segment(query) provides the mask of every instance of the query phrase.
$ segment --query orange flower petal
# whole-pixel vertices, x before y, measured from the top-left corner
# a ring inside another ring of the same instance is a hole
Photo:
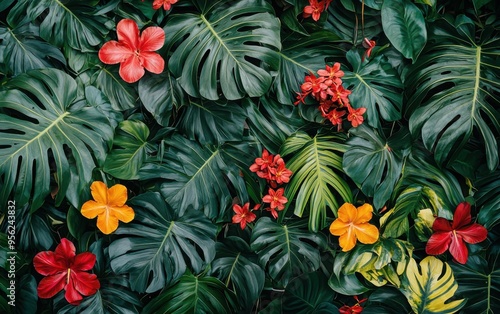
[[[120,64],[119,73],[120,77],[127,83],[133,83],[138,81],[144,76],[145,72],[144,68],[141,64],[138,57],[133,57],[129,58]]]
[[[355,206],[352,204],[348,203],[344,203],[338,210],[338,219],[339,219],[345,222],[353,222],[356,218],[357,214],[357,210]]]
[[[91,186],[90,188],[92,196],[96,202],[103,204],[107,204],[108,202],[108,189],[105,183],[104,183],[100,181],[94,181]]]
[[[356,224],[354,227],[354,232],[357,238],[361,243],[368,244],[372,244],[376,242],[378,240],[379,236],[379,231],[376,226],[366,223],[362,223],[364,224]]]
[[[344,222],[339,219],[336,219],[330,226],[329,230],[332,235],[339,236],[347,232],[349,228],[349,224],[348,224]]]
[[[92,219],[103,213],[106,209],[106,205],[92,200],[89,200],[83,204],[81,210],[81,214],[85,217],[89,219]]]
[[[373,207],[369,204],[366,203],[361,206],[357,208],[357,216],[354,222],[356,224],[360,224],[368,222],[372,217]]]
[[[133,220],[135,216],[135,214],[134,210],[130,207],[126,205],[118,207],[115,206],[109,207],[110,215],[115,217],[119,220],[123,222],[127,223]]]
[[[352,229],[354,228],[348,228],[348,232],[345,233],[339,237],[339,244],[342,249],[343,253],[349,251],[353,249],[356,243],[356,236],[354,231]]]
[[[119,223],[118,219],[114,216],[110,215],[110,211],[105,211],[104,213],[98,216],[97,221],[97,226],[101,232],[105,234],[109,234],[115,231],[118,227],[118,223]]]
[[[124,185],[118,184],[115,185],[108,189],[107,194],[108,200],[107,204],[110,206],[117,206],[119,207],[124,205],[127,200],[128,196],[127,195],[127,189]]]

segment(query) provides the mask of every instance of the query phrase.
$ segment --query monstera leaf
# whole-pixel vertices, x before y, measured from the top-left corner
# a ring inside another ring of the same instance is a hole
[[[229,236],[222,242],[216,243],[216,255],[211,268],[212,275],[217,277],[225,283],[226,287],[231,287],[238,299],[238,302],[246,309],[251,309],[254,303],[260,295],[264,287],[265,275],[264,269],[258,264],[257,255],[251,251],[249,245],[239,237]]]
[[[411,143],[411,139],[407,130],[403,129],[392,136],[388,139],[385,138],[384,134],[365,125],[351,129],[350,132],[353,136],[346,143],[350,146],[344,155],[343,164],[343,169],[356,183],[360,185],[362,190],[366,195],[374,197],[373,201],[373,205],[376,209],[380,209],[390,197],[396,183],[400,177],[404,158],[409,152],[409,146]]]
[[[465,304],[466,300],[462,299],[451,301],[448,300],[453,297],[459,286],[455,281],[451,267],[433,256],[428,256],[421,261],[418,266],[414,259],[411,259],[407,267],[403,283],[400,289],[408,300],[414,312],[420,314],[443,313],[454,313],[461,309]]]
[[[138,98],[137,91],[129,84],[124,81],[119,77],[118,70],[116,69],[111,70],[111,67],[103,67],[92,76],[92,80],[93,84],[105,93],[114,109],[121,111],[133,108],[136,106],[136,102]]]
[[[500,168],[494,172],[486,176],[480,178],[475,185],[479,188],[477,193],[474,196],[477,201],[476,206],[480,209],[478,215],[478,222],[486,227],[487,229],[492,230],[494,226],[500,223],[500,183]]]
[[[288,199],[296,198],[295,215],[301,217],[307,209],[309,213],[309,229],[316,232],[326,226],[327,206],[334,214],[339,206],[345,202],[351,202],[352,198],[351,190],[342,177],[342,157],[336,152],[343,153],[347,148],[342,137],[337,135],[319,134],[312,138],[304,132],[297,132],[286,140],[281,150],[281,156],[294,155],[287,163],[287,166],[293,173],[290,181],[286,188],[285,194]],[[337,201],[340,195],[341,201]]]
[[[304,82],[304,77],[310,73],[316,74],[317,70],[325,68],[326,58],[333,59],[339,62],[343,57],[343,51],[338,47],[338,43],[341,42],[340,38],[330,32],[324,31],[320,31],[307,36],[297,38],[295,33],[283,39],[283,48],[280,53],[280,58],[278,75],[274,81],[272,89],[276,94],[278,101],[284,104],[291,104],[295,101],[295,97],[300,90],[300,85]]]
[[[225,98],[232,100],[242,98],[246,95],[253,97],[261,96],[268,91],[272,82],[272,76],[262,63],[266,63],[276,70],[279,59],[277,52],[281,47],[279,29],[279,21],[273,16],[273,9],[269,2],[262,0],[242,0],[234,1],[222,0],[206,2],[202,0],[197,2],[204,2],[203,8],[199,14],[185,13],[174,15],[168,20],[165,30],[168,35],[166,44],[173,53],[169,60],[169,68],[175,76],[179,78],[179,82],[189,95],[197,97],[201,96],[211,100],[218,100],[221,92]]]
[[[121,225],[114,234],[122,237],[112,242],[109,247],[109,254],[113,271],[118,274],[129,274],[129,280],[132,291],[152,293],[159,290],[181,277],[188,268],[199,273],[205,265],[211,262],[215,254],[215,244],[214,239],[217,227],[199,211],[185,211],[182,216],[172,209],[157,192],[146,192],[130,200],[129,205],[135,209],[135,218],[133,222],[126,225]]]
[[[420,134],[427,149],[433,152],[436,161],[441,165],[455,158],[474,132],[484,141],[488,168],[493,171],[499,163],[499,151],[497,138],[500,134],[500,115],[498,109],[500,86],[500,75],[496,66],[500,53],[500,37],[495,37],[487,41],[477,43],[471,40],[475,37],[473,21],[460,15],[453,25],[435,26],[430,35],[431,44],[427,45],[417,62],[407,73],[405,82],[410,99],[407,111],[410,115],[410,127],[412,134]]]
[[[151,314],[184,313],[213,313],[226,314],[235,313],[237,308],[234,294],[220,281],[216,278],[207,276],[194,276],[193,274],[187,273],[174,285],[168,288],[150,302],[144,309],[142,313]]]
[[[318,269],[321,261],[319,249],[325,247],[326,243],[324,236],[320,233],[312,233],[307,231],[306,224],[303,220],[293,221],[284,225],[276,223],[266,216],[258,220],[254,227],[251,239],[251,249],[259,254],[259,260],[261,265],[265,266],[272,279],[281,281],[285,286],[292,277],[297,274],[310,272]]]
[[[113,130],[107,117],[100,108],[89,106],[85,99],[77,95],[77,83],[69,75],[54,69],[36,70],[20,75],[9,81],[10,90],[0,92],[0,129],[0,135],[3,139],[0,148],[0,202],[5,204],[9,195],[13,192],[18,206],[22,206],[32,199],[32,212],[40,207],[50,191],[51,172],[53,172],[59,188],[56,198],[57,205],[61,203],[70,184],[76,185],[78,191],[85,190],[91,179],[92,171],[95,167],[94,156],[98,162],[103,162],[107,148],[106,142],[112,139]],[[77,179],[72,182],[72,172],[76,172]],[[78,207],[77,201],[73,200],[73,206]],[[75,168],[69,166],[71,162],[75,162]]]
[[[386,121],[395,121],[401,119],[402,95],[402,91],[403,85],[398,73],[383,55],[378,56],[369,60],[368,63],[362,62],[361,57],[354,49],[347,53],[347,58],[354,71],[345,71],[345,75],[342,79],[347,89],[351,90],[349,97],[351,104],[356,108],[363,107],[367,108],[366,114],[368,124],[376,128],[380,128],[382,119]]]

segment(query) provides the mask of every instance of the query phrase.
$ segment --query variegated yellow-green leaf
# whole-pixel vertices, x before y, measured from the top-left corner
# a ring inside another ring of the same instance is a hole
[[[466,299],[447,301],[453,297],[458,287],[453,275],[451,267],[447,264],[432,256],[428,256],[421,261],[419,266],[414,259],[411,259],[407,267],[406,274],[402,285],[400,289],[405,295],[409,302],[414,312],[419,314],[440,313],[454,313],[461,309],[466,303]]]

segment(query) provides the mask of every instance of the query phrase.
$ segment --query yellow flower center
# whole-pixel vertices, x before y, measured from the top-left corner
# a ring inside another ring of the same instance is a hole
[[[69,268],[68,267],[67,273],[67,277],[66,284],[69,284],[70,278],[71,269]]]

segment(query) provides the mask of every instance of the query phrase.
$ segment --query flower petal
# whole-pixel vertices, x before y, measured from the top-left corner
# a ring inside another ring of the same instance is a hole
[[[125,82],[129,83],[133,83],[138,81],[144,75],[145,71],[143,67],[140,63],[139,58],[135,57],[132,57],[121,63],[120,66],[119,72],[120,76]]]
[[[441,217],[437,217],[434,221],[433,225],[432,226],[433,231],[438,232],[450,232],[453,230],[449,221]]]
[[[89,296],[95,294],[100,287],[100,283],[95,274],[91,274],[86,272],[72,271],[70,280],[73,281],[73,285],[77,292],[85,296]]]
[[[82,271],[86,271],[90,270],[94,267],[96,260],[96,255],[90,252],[85,252],[77,255],[74,260],[73,264],[71,265],[71,269],[76,270]]]
[[[164,60],[158,53],[154,52],[141,52],[139,57],[144,67],[150,72],[151,72],[155,74],[159,74],[163,72],[165,66],[165,62]]]
[[[449,250],[451,254],[456,261],[461,264],[465,264],[467,262],[468,256],[468,250],[465,244],[465,243],[461,237],[456,235],[452,235]]]
[[[54,275],[58,273],[66,271],[68,265],[66,263],[61,257],[50,251],[44,251],[36,254],[33,260],[33,264],[36,271],[42,275],[47,276]]]
[[[458,229],[461,227],[468,225],[471,221],[471,216],[470,212],[471,206],[468,202],[461,202],[457,207],[454,214],[453,220],[452,229]]]
[[[349,251],[354,248],[354,247],[356,243],[356,237],[354,232],[352,229],[354,228],[348,228],[348,231],[339,237],[339,244],[342,249],[343,253]]]
[[[115,185],[108,189],[107,192],[107,197],[108,201],[107,204],[111,206],[123,206],[127,200],[128,196],[127,193],[127,189],[124,185],[120,184],[115,184]]]
[[[74,280],[70,279],[69,283],[66,285],[65,290],[65,298],[68,302],[69,303],[73,305],[79,305],[82,300],[83,300],[83,296],[76,290]],[[70,276],[72,276],[74,272],[71,272]]]
[[[109,234],[115,231],[118,227],[118,220],[115,216],[111,215],[109,209],[102,214],[98,216],[97,221],[97,226],[99,230],[105,234]]]
[[[61,256],[67,260],[72,260],[76,255],[76,249],[73,243],[67,239],[66,238],[62,238],[60,243],[56,248],[54,253]]]
[[[368,223],[364,223],[362,224],[358,224],[354,225],[354,231],[357,238],[361,243],[366,244],[372,244],[376,242],[378,240],[379,236],[379,231],[376,226],[373,225]]]
[[[460,235],[463,239],[464,241],[468,243],[473,244],[479,243],[483,241],[487,238],[488,232],[486,228],[479,224],[475,223],[465,227],[461,228],[456,231],[456,233]]]
[[[339,219],[335,219],[330,226],[329,230],[331,234],[336,236],[340,236],[348,231],[349,228],[349,224],[346,223]]]
[[[163,47],[165,40],[165,32],[161,27],[153,26],[145,29],[142,33],[140,39],[140,44],[139,49],[141,53],[146,52],[150,52],[158,50]]]
[[[89,219],[92,219],[103,213],[106,209],[107,205],[90,200],[90,201],[85,202],[82,206],[81,210],[81,214],[85,217]]]
[[[103,63],[108,64],[115,64],[123,62],[127,59],[134,55],[133,51],[127,46],[116,41],[109,41],[102,46],[98,54],[99,58]]]
[[[134,20],[128,19],[122,19],[117,25],[117,31],[118,41],[126,45],[134,51],[138,49],[140,41],[139,36],[139,31],[138,26]]]
[[[94,181],[91,185],[90,189],[91,191],[92,196],[96,202],[103,204],[107,204],[108,202],[108,189],[105,183],[101,181]]]
[[[429,255],[439,255],[445,253],[448,248],[450,244],[451,240],[451,231],[449,232],[436,232],[432,234],[428,241],[426,245],[426,253]]]
[[[127,223],[131,222],[135,217],[135,213],[133,209],[130,207],[126,205],[118,207],[119,206],[111,206],[109,207],[110,215],[115,217],[120,221]]]
[[[368,222],[372,217],[373,208],[372,205],[366,203],[361,206],[357,208],[357,216],[354,222],[356,224],[360,224]]]
[[[348,203],[344,203],[338,210],[338,219],[339,219],[345,222],[353,222],[356,218],[357,214],[357,210],[355,206],[352,204]]]
[[[40,298],[51,298],[64,288],[66,281],[67,271],[55,275],[44,277],[40,282],[37,288],[37,293]]]

